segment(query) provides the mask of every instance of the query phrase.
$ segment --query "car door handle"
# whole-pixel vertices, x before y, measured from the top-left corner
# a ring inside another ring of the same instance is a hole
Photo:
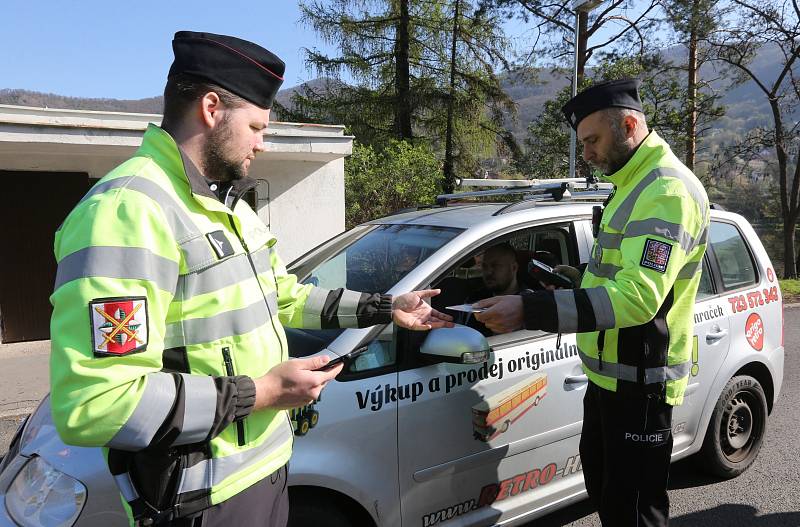
[[[565,387],[573,387],[576,385],[584,384],[588,382],[588,376],[584,374],[583,375],[573,376],[566,376],[564,383]]]
[[[708,344],[712,344],[727,336],[728,334],[728,330],[723,329],[714,332],[706,333],[706,341]]]

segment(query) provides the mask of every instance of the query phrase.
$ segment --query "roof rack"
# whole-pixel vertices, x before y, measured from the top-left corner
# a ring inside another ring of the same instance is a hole
[[[585,178],[536,179],[522,180],[465,179],[460,181],[460,186],[487,186],[500,187],[494,189],[437,195],[436,204],[443,207],[447,206],[448,202],[458,199],[484,197],[521,195],[523,200],[539,197],[538,201],[545,199],[552,199],[557,202],[566,199],[594,199],[607,196],[614,186],[610,183],[599,182],[592,176]],[[572,191],[579,191],[575,195]]]

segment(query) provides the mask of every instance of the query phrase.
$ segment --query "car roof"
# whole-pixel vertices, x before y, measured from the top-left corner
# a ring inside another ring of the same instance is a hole
[[[401,213],[381,218],[368,222],[368,224],[419,225],[468,229],[475,226],[490,223],[506,224],[539,219],[543,220],[564,217],[572,217],[591,214],[592,207],[600,202],[553,202],[539,201],[531,202],[499,203],[472,203],[449,205],[445,207],[428,208]]]
[[[395,214],[367,222],[372,225],[414,225],[444,227],[463,229],[490,224],[505,225],[530,221],[566,218],[591,215],[592,207],[602,203],[598,201],[542,201],[525,200],[509,203],[476,202],[453,204],[442,207],[423,208]],[[740,221],[744,218],[737,214],[712,208],[711,217]]]

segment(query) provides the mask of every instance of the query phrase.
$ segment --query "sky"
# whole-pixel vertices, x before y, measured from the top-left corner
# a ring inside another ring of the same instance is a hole
[[[69,96],[95,98],[138,99],[161,95],[172,58],[171,40],[176,31],[188,30],[227,34],[254,41],[275,53],[287,63],[283,88],[294,87],[319,75],[305,67],[303,48],[317,48],[328,54],[335,54],[335,48],[323,42],[312,29],[301,24],[297,0],[266,0],[254,1],[232,0],[137,0],[133,2],[114,0],[0,0],[2,27],[0,31],[0,89],[23,89]],[[525,34],[531,30],[518,20],[506,23],[506,34],[516,41],[527,41]]]
[[[78,97],[136,99],[161,95],[172,58],[171,40],[177,30],[188,30],[227,34],[253,41],[273,51],[287,63],[284,87],[292,87],[318,76],[305,68],[302,47],[330,49],[316,37],[315,32],[299,23],[300,12],[294,0],[265,0],[244,2],[239,0],[173,0],[124,2],[111,0],[0,0],[2,27],[0,31],[0,88],[24,89]]]

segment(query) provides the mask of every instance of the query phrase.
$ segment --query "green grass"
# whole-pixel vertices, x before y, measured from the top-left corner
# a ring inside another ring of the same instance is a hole
[[[800,301],[800,280],[796,279],[779,279],[780,288],[786,302],[796,302]]]

